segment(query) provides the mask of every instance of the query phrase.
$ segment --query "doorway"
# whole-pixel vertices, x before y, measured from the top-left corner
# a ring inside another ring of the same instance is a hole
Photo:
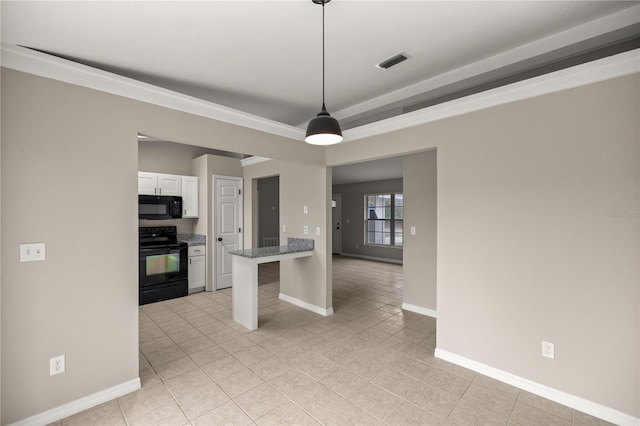
[[[257,242],[253,246],[260,247],[280,246],[279,238],[280,218],[279,211],[279,176],[273,176],[271,177],[261,178],[257,179],[257,192],[256,197],[258,217],[256,221],[257,229]]]

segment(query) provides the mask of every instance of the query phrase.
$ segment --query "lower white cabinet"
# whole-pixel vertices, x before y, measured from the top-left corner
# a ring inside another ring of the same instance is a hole
[[[206,249],[204,245],[200,245],[196,246],[188,246],[188,287],[189,293],[192,293],[200,291],[204,291],[206,284]]]

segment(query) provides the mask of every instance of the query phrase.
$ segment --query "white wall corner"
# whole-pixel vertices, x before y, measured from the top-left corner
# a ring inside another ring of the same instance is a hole
[[[421,307],[419,306],[406,303],[402,302],[402,309],[405,310],[423,315],[435,318],[437,318],[437,311],[432,309]]]
[[[140,389],[141,383],[139,378],[134,379],[114,386],[70,402],[14,423],[11,426],[35,426],[51,424],[60,420],[96,406]]]
[[[287,295],[279,292],[279,299],[308,310],[313,312],[324,316],[328,316],[333,315],[333,307],[326,309],[320,307]]]
[[[435,357],[466,368],[550,400],[577,410],[612,423],[620,425],[636,425],[640,424],[640,419],[633,416],[599,404],[538,383],[529,380],[481,363],[438,348],[435,348]]]

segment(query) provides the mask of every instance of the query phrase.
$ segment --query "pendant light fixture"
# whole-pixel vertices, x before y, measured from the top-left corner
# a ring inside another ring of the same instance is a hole
[[[309,122],[306,133],[305,141],[310,144],[317,145],[330,145],[338,143],[343,140],[341,128],[337,120],[329,115],[326,109],[325,102],[325,42],[324,31],[325,27],[324,22],[324,5],[331,0],[312,0],[313,3],[322,5],[322,63],[323,67],[322,72],[322,107],[320,112]]]

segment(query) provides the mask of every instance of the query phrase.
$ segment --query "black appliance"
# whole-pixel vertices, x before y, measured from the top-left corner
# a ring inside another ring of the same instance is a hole
[[[188,294],[188,247],[187,243],[177,241],[177,230],[175,226],[165,226],[161,227],[139,227],[139,305],[185,296]]]
[[[182,196],[167,196],[145,195],[139,195],[139,219],[169,219],[182,218]]]

